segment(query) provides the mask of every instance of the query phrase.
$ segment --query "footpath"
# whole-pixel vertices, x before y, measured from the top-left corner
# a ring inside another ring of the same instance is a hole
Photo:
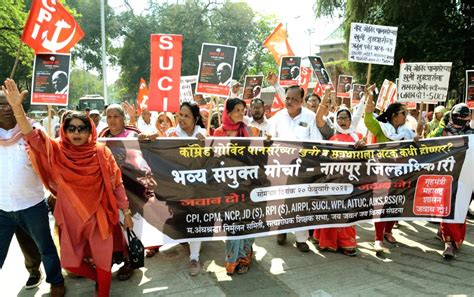
[[[224,265],[224,245],[222,241],[206,242],[202,244],[201,256],[202,270],[198,276],[192,277],[188,275],[189,254],[187,245],[167,246],[152,258],[146,258],[145,267],[136,271],[130,280],[122,282],[117,280],[115,273],[118,267],[114,266],[111,296],[298,296],[319,297],[342,296],[474,296],[474,220],[468,220],[466,239],[456,258],[451,260],[444,260],[441,255],[443,247],[439,240],[435,239],[438,225],[422,221],[400,223],[400,228],[394,231],[394,236],[400,242],[395,245],[385,243],[385,253],[377,256],[373,249],[374,226],[368,222],[357,225],[358,242],[357,257],[350,257],[337,253],[318,251],[314,245],[308,241],[311,249],[310,253],[301,253],[294,247],[294,235],[289,234],[287,244],[283,246],[276,245],[276,236],[257,238],[254,245],[255,257],[249,272],[245,275],[226,276]],[[28,277],[23,264],[23,256],[14,237],[4,267],[0,272],[1,297],[16,296],[28,297],[37,296],[49,296],[49,284],[43,282],[39,287],[32,290],[22,289]],[[66,277],[67,296],[94,296],[94,282],[81,278]]]

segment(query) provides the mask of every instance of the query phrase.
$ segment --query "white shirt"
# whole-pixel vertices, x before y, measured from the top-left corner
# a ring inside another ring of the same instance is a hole
[[[149,124],[148,124],[144,121],[142,117],[139,117],[137,124],[137,126],[141,133],[153,133],[157,132],[157,130],[155,124],[151,119]]]
[[[53,134],[49,133],[48,117],[47,117],[42,120],[42,125],[44,128],[44,129],[48,134],[49,135],[54,137],[54,132]],[[52,122],[51,126],[53,133],[55,130],[56,126],[59,126],[59,117],[57,116],[53,116],[52,118]]]
[[[275,138],[279,138],[291,140],[322,140],[323,138],[319,130],[316,125],[316,117],[314,112],[302,106],[301,113],[293,118],[290,117],[286,108],[281,110],[272,117],[271,116],[268,134]]]
[[[16,144],[8,146],[0,146],[0,209],[6,212],[23,210],[33,206],[44,200],[44,196],[42,183],[38,176],[35,174],[25,149],[25,143],[22,137]],[[0,128],[0,139],[5,140],[13,137],[13,129],[7,130]]]
[[[247,125],[253,127],[254,127],[260,130],[260,136],[266,136],[270,126],[269,123],[269,122],[264,116],[263,118],[263,122],[261,123],[256,122],[252,117],[251,120]]]
[[[167,136],[175,136],[171,134],[175,133],[176,135],[176,137],[197,137],[198,134],[202,134],[204,137],[207,133],[205,129],[197,125],[196,125],[192,134],[193,135],[188,135],[185,131],[181,129],[179,125],[175,127],[173,127],[171,128],[166,131]]]
[[[406,127],[414,132],[418,131],[417,130],[418,123],[417,119],[412,116],[408,114],[406,117],[406,121],[405,125]]]
[[[97,134],[98,134],[104,129],[108,127],[107,123],[100,121],[99,121],[98,125],[96,127]]]

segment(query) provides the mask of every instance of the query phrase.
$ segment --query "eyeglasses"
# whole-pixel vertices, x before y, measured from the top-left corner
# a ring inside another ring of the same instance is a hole
[[[66,132],[69,133],[75,133],[77,131],[78,133],[85,134],[90,133],[90,128],[88,126],[82,125],[77,126],[73,125],[68,125],[66,128]]]
[[[349,117],[337,117],[337,121],[346,121],[350,119]]]

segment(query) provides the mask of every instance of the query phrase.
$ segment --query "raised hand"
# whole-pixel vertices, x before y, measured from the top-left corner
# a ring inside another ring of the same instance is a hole
[[[28,92],[26,90],[24,91],[20,94],[20,93],[16,84],[14,80],[8,78],[8,79],[5,80],[4,86],[2,86],[2,89],[6,97],[8,102],[12,108],[16,107],[21,106],[24,99]]]
[[[129,116],[131,119],[132,117],[134,118],[136,114],[134,105],[131,104],[125,101],[125,102],[122,103],[122,107],[124,110]]]

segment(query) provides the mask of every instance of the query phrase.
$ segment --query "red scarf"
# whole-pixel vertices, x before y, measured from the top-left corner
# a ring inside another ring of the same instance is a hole
[[[228,131],[237,131],[236,137],[249,137],[249,134],[247,129],[247,125],[242,121],[237,123],[234,123],[228,114],[227,109],[227,102],[229,101],[225,101],[225,106],[222,117],[222,129],[227,132]]]
[[[110,150],[104,144],[96,142],[97,138],[96,129],[92,129],[91,135],[87,143],[80,146],[73,145],[67,137],[61,124],[59,140],[49,138],[43,131],[36,130],[32,133],[38,133],[43,139],[46,151],[38,151],[30,148],[30,158],[34,167],[49,190],[56,195],[59,188],[65,193],[63,199],[69,199],[84,223],[95,215],[102,238],[106,239],[112,232],[113,225],[117,224],[119,218],[117,202],[114,193],[115,188],[122,183],[121,173]],[[94,127],[92,122],[89,118],[91,126]]]

